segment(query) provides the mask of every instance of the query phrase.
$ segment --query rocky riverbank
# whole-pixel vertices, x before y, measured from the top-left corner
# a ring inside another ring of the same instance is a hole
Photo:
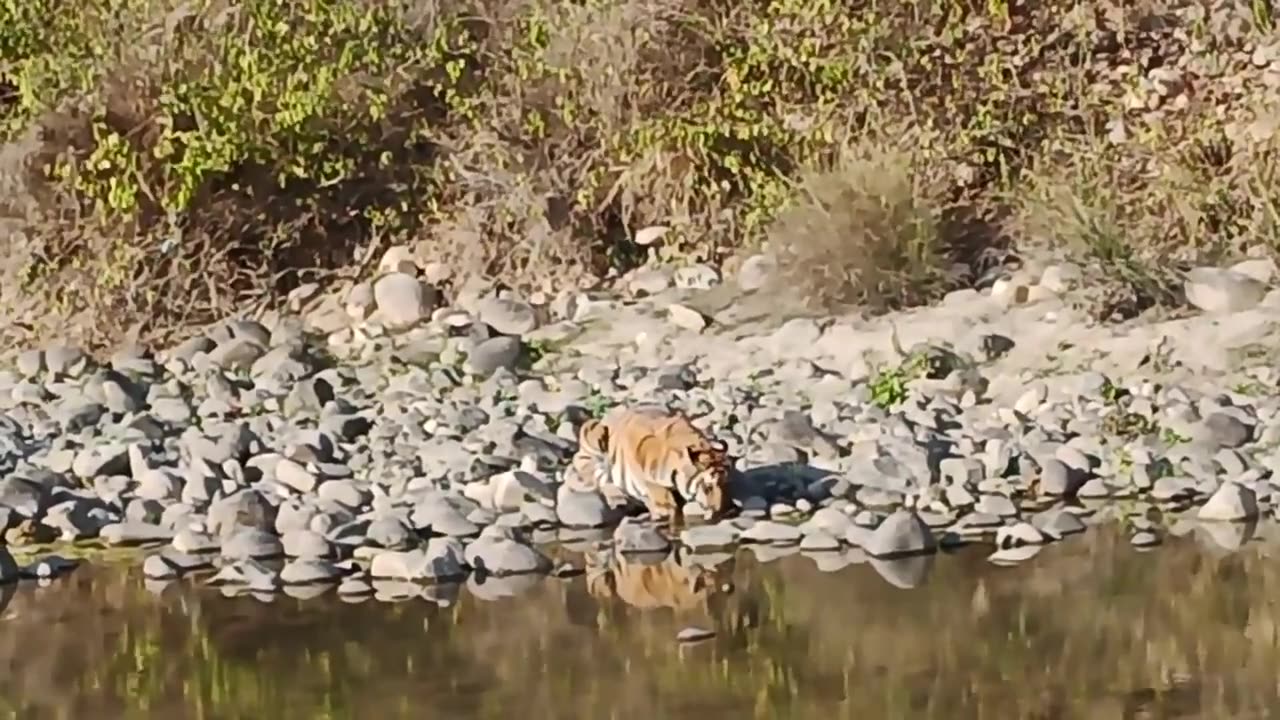
[[[895,584],[911,586],[921,578],[920,559],[962,543],[991,543],[993,563],[1016,563],[1097,523],[1123,523],[1138,549],[1199,528],[1228,550],[1274,530],[1280,416],[1276,364],[1280,294],[1269,289],[1274,269],[1266,260],[1192,272],[1186,286],[1195,310],[1176,318],[1098,325],[1084,311],[1091,292],[1071,265],[1027,266],[979,290],[956,291],[936,306],[882,318],[816,317],[758,288],[769,263],[756,257],[728,280],[706,267],[642,271],[618,283],[619,291],[527,299],[465,289],[446,299],[434,273],[392,250],[375,281],[327,298],[296,292],[287,308],[256,320],[232,319],[159,353],[132,347],[98,359],[61,344],[20,352],[0,375],[0,523],[9,549],[0,546],[0,580],[54,576],[74,566],[63,543],[139,546],[146,576],[160,586],[192,574],[232,592],[314,594],[334,588],[346,598],[436,596],[462,582],[491,592],[582,569],[559,553],[612,544],[615,554],[662,558],[677,544],[711,565],[746,545],[764,557],[803,551],[826,569],[869,559]],[[573,492],[560,483],[581,421],[616,403],[668,402],[727,443],[738,470],[732,489],[739,516],[667,537],[641,517],[625,519],[598,494]]]

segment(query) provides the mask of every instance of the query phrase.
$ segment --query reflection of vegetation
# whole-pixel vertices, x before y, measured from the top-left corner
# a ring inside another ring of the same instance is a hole
[[[310,601],[226,599],[201,587],[173,586],[159,599],[142,590],[135,574],[87,565],[53,590],[22,587],[0,622],[0,718],[308,718],[511,717],[514,707],[527,717],[635,718],[664,717],[1088,717],[1177,716],[1193,707],[1200,718],[1251,715],[1280,702],[1273,671],[1280,659],[1273,597],[1280,588],[1280,572],[1257,548],[1218,558],[1174,537],[1158,553],[1135,554],[1120,534],[1098,530],[1049,548],[1020,568],[993,568],[980,551],[939,558],[927,583],[912,591],[892,587],[864,565],[827,575],[801,557],[762,566],[745,553],[736,560],[735,591],[719,604],[638,612],[619,603],[594,604],[585,594],[584,578],[545,581],[521,596],[487,603],[464,593],[458,604],[445,609],[423,602],[345,604],[332,597]],[[717,637],[698,646],[680,647],[673,636],[689,624],[716,628]]]

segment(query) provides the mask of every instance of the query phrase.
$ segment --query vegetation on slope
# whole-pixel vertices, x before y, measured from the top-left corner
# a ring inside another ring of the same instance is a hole
[[[996,249],[1040,247],[1073,254],[1110,283],[1102,316],[1177,300],[1176,269],[1277,244],[1276,89],[1280,84],[1280,38],[1267,0],[1110,2],[727,0],[240,0],[0,0],[0,209],[21,232],[7,241],[14,266],[4,282],[62,317],[86,317],[104,339],[144,321],[147,334],[207,319],[311,280],[329,278],[393,243],[408,243],[462,277],[480,274],[523,288],[552,291],[625,271],[647,260],[718,263],[770,245],[782,263],[781,277],[816,302],[889,308],[926,301],[981,274]],[[656,250],[635,244],[634,232],[651,224],[671,227]]]

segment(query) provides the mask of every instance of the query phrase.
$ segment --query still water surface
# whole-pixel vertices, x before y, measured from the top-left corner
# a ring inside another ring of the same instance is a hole
[[[586,577],[540,580],[513,596],[483,599],[466,587],[445,607],[423,600],[350,604],[329,593],[313,600],[226,598],[217,590],[189,582],[148,590],[135,566],[86,565],[52,587],[6,589],[0,614],[0,719],[198,718],[315,719],[358,718],[697,718],[1255,718],[1280,717],[1280,575],[1274,546],[1257,541],[1228,553],[1204,537],[1171,538],[1155,552],[1137,553],[1114,531],[1095,527],[1012,569],[988,564],[982,547],[940,557],[925,568],[880,568],[862,562],[823,572],[810,557],[795,555],[765,562],[742,550],[727,569],[735,590],[729,594],[663,593],[659,577],[648,596],[622,586],[612,599],[588,593]],[[674,636],[689,626],[713,628],[718,635],[702,644],[680,645]],[[898,580],[924,569],[924,581],[908,590],[886,581],[884,572]]]

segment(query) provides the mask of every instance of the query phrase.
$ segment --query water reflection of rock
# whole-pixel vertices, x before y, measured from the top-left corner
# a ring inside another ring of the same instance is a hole
[[[224,600],[216,590],[178,581],[157,597],[143,590],[139,578],[89,566],[49,592],[19,587],[0,628],[0,717],[194,717],[199,706],[206,717],[362,717],[401,718],[444,715],[539,718],[870,717],[1262,717],[1280,701],[1273,670],[1280,661],[1280,616],[1271,600],[1280,589],[1280,570],[1255,541],[1226,556],[1206,552],[1193,537],[1172,537],[1158,554],[1137,554],[1122,534],[1098,530],[1045,548],[1035,559],[1013,567],[994,567],[982,547],[938,555],[914,566],[854,562],[838,572],[823,572],[812,558],[793,556],[762,564],[744,552],[732,563],[733,592],[632,605],[614,586],[607,601],[591,596],[586,577],[548,579],[482,599],[465,587],[448,607],[416,597],[403,602],[346,604],[333,595],[302,602],[281,595],[269,606],[247,596]],[[710,607],[717,636],[699,647],[681,651],[674,637]],[[668,569],[671,587],[693,558],[679,557],[635,566]]]
[[[891,559],[869,558],[869,564],[886,582],[895,587],[903,589],[911,589],[916,588],[923,584],[933,566],[935,556],[931,554]]]

